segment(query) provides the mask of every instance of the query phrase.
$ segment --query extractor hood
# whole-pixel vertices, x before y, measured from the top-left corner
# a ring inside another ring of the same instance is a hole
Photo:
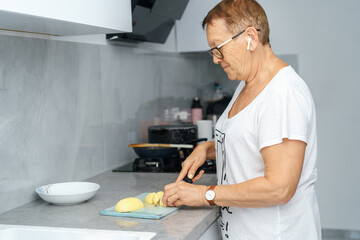
[[[112,33],[106,34],[106,39],[110,41],[142,42],[165,43],[166,40],[175,23],[175,21],[180,19],[184,11],[189,0],[132,0],[132,19],[133,29],[132,33]]]

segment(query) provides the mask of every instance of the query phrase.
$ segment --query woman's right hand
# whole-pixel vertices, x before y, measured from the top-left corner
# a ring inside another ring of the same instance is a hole
[[[195,182],[201,178],[204,172],[202,169],[197,176],[194,176],[198,168],[202,166],[206,160],[207,152],[207,148],[206,150],[205,144],[199,144],[194,150],[186,159],[182,164],[182,169],[176,181],[177,182],[182,181],[187,174],[188,178],[192,179],[193,182]]]

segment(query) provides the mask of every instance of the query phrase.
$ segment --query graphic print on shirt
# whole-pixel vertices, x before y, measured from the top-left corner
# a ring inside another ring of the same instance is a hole
[[[226,160],[225,139],[225,133],[223,133],[217,129],[216,128],[215,132],[217,152],[217,156],[216,157],[217,161],[221,161],[222,165],[221,174],[220,185],[227,184],[228,184],[228,179],[226,173]],[[225,214],[232,214],[232,211],[230,211],[230,207],[221,207],[221,213],[220,226],[225,238],[229,238],[228,230],[229,228],[229,222],[227,221],[223,221],[223,218]]]
[[[229,238],[229,235],[227,234],[228,230],[228,224],[229,226],[228,222],[225,222],[225,224],[222,220],[222,219],[221,217],[220,223],[220,227],[223,233],[224,232],[225,232],[224,236],[227,238]]]
[[[217,129],[215,129],[216,133],[215,134],[216,138],[216,142],[218,151],[216,158],[218,162],[220,160],[222,164],[222,167],[220,176],[221,176],[220,182],[221,186],[223,184],[227,184],[226,167],[226,160],[225,141],[225,133],[223,133]]]

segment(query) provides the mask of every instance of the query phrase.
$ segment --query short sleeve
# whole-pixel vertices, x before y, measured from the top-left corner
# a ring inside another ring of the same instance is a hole
[[[265,100],[259,111],[258,122],[258,130],[257,132],[259,144],[259,150],[265,147],[281,143],[283,138],[286,138],[294,140],[299,140],[307,143],[309,133],[309,126],[311,110],[309,105],[306,100],[306,96],[287,87],[273,95],[266,101]]]

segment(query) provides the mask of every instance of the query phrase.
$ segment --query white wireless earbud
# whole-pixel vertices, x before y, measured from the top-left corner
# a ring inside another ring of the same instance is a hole
[[[250,48],[250,44],[252,40],[252,38],[250,36],[248,39],[247,50],[251,49]]]

